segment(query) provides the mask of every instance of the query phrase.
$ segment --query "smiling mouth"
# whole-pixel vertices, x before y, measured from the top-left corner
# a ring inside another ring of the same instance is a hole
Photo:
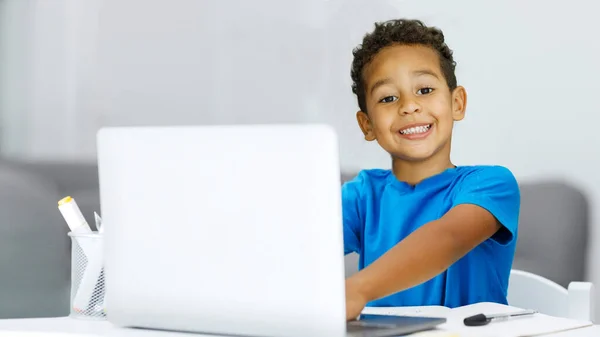
[[[426,133],[432,126],[432,124],[426,124],[428,125],[424,125],[403,129],[398,132],[403,135],[409,135]]]

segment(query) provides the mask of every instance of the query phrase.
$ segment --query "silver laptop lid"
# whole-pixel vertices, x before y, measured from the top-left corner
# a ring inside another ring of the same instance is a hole
[[[337,136],[330,127],[319,125],[260,125],[256,126],[215,126],[108,128],[100,131],[97,138],[102,218],[105,225],[105,257],[107,284],[107,312],[109,320],[117,325],[198,332],[263,336],[345,336],[344,274],[339,161]]]

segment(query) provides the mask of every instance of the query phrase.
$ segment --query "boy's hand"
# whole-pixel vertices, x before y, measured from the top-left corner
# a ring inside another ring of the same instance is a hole
[[[355,281],[351,278],[346,280],[346,317],[347,321],[357,319],[360,314],[366,305],[367,301],[366,297],[360,292],[358,286]]]

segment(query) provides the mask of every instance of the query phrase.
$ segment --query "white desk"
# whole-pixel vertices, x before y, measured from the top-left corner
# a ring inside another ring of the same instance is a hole
[[[0,320],[0,332],[8,330],[17,331],[26,331],[64,333],[76,333],[112,337],[186,337],[191,336],[198,337],[202,336],[207,337],[216,337],[213,335],[207,335],[167,332],[136,329],[124,329],[118,328],[105,321],[89,321],[74,319],[67,317],[59,318],[23,319],[10,319]],[[591,327],[574,330],[556,334],[546,335],[546,337],[596,337],[600,336],[600,325],[596,325]]]
[[[99,321],[75,319],[67,317],[60,317],[58,318],[20,319],[8,319],[0,320],[0,332],[5,331],[27,331],[61,333],[75,333],[114,337],[186,337],[191,334],[135,329],[123,329],[115,327],[111,323],[104,321]],[[193,336],[208,336],[204,335],[193,334]]]

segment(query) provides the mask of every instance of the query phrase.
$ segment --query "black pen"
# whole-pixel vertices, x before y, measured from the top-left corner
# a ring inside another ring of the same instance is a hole
[[[516,312],[503,314],[490,314],[492,315],[479,314],[465,318],[463,323],[467,326],[480,326],[485,325],[493,321],[499,321],[506,320],[510,318],[519,316],[532,315],[538,312],[535,310],[525,310]]]

